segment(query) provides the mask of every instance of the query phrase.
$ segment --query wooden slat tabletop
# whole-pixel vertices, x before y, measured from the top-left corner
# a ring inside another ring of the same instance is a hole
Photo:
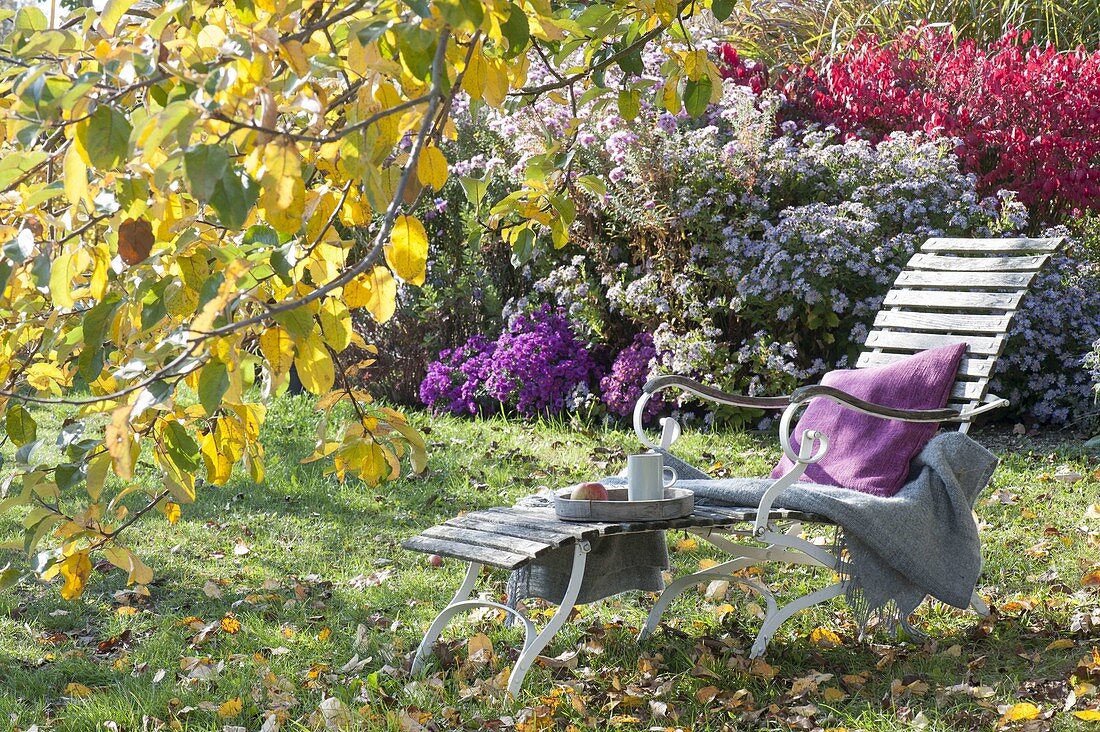
[[[509,570],[517,569],[553,550],[570,547],[580,541],[591,540],[604,536],[682,529],[731,526],[756,520],[757,508],[697,506],[693,514],[679,519],[637,522],[569,522],[558,519],[552,507],[513,506],[493,508],[467,513],[451,519],[403,542],[405,548],[415,551],[441,555],[498,567]],[[783,509],[775,509],[770,513],[773,519],[827,523],[822,517]]]

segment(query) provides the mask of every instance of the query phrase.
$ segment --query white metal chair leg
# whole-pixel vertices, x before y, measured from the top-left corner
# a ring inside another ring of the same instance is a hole
[[[989,616],[991,612],[989,605],[984,600],[976,590],[972,594],[970,603],[972,608],[979,616],[984,618]]]
[[[575,545],[569,584],[555,614],[538,635],[532,640],[525,642],[524,647],[509,678],[507,690],[513,697],[517,697],[527,674],[535,659],[551,640],[568,619],[579,593],[584,576],[587,555],[591,548],[589,542],[583,540]]]
[[[845,583],[836,583],[803,596],[786,605],[774,613],[769,613],[762,626],[750,651],[750,658],[760,657],[765,651],[768,643],[781,625],[795,614],[810,607],[843,594],[845,590]]]
[[[641,631],[638,635],[638,641],[645,641],[657,628],[661,621],[661,617],[668,608],[672,601],[681,596],[684,590],[705,579],[714,578],[726,579],[735,572],[750,566],[755,559],[742,558],[729,561],[725,561],[721,564],[690,575],[686,575],[672,582],[661,594],[646,617],[646,624],[641,626]]]

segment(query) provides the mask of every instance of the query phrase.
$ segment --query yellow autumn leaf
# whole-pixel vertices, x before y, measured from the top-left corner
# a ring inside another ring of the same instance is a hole
[[[1072,715],[1081,720],[1091,722],[1100,722],[1100,710],[1092,709],[1086,710],[1074,711]]]
[[[825,647],[835,647],[841,644],[841,638],[834,632],[826,628],[821,627],[817,627],[810,633],[810,642],[815,645]]]
[[[698,541],[692,537],[684,537],[677,540],[673,545],[674,551],[688,551],[696,549],[698,546]]]
[[[59,384],[65,384],[68,380],[64,372],[57,366],[51,363],[37,362],[26,370],[27,383],[40,391],[52,391]]]
[[[330,638],[332,633],[331,628],[327,627],[323,627],[318,633],[316,638],[320,641],[325,641]]]
[[[87,166],[77,149],[76,145],[71,145],[64,156],[62,169],[64,190],[66,197],[73,206],[89,198],[87,174]]]
[[[469,63],[463,72],[462,87],[473,100],[481,100],[483,96],[488,72],[488,65],[482,53],[480,44],[471,57]]]
[[[243,703],[240,697],[236,697],[221,704],[218,709],[218,716],[223,719],[227,719],[235,717],[241,714],[243,710]]]
[[[311,333],[308,337],[297,342],[297,351],[294,362],[300,379],[304,388],[315,395],[323,395],[331,389],[335,380],[335,368],[329,352],[324,343],[315,333]]]
[[[324,301],[318,313],[323,339],[332,349],[338,353],[346,349],[350,343],[352,334],[352,323],[348,306],[336,298],[329,298]]]
[[[64,583],[61,589],[61,594],[64,599],[69,600],[75,599],[81,596],[91,572],[92,566],[87,551],[79,551],[67,557],[60,562],[59,571],[64,579]]]
[[[178,522],[181,516],[181,509],[180,505],[174,502],[168,501],[163,505],[163,510],[169,523],[173,525]]]
[[[206,469],[206,476],[208,481],[215,485],[224,485],[228,480],[231,474],[233,462],[228,455],[219,449],[219,443],[213,433],[208,433],[203,438],[200,444],[200,449]]]
[[[273,373],[277,376],[284,374],[290,369],[294,361],[294,346],[289,332],[280,326],[272,326],[264,329],[259,338],[260,351],[269,364]]]
[[[281,233],[294,234],[303,226],[305,192],[300,155],[294,141],[278,140],[266,144],[263,153],[264,170],[260,182],[261,191],[259,202],[264,218]]]
[[[152,570],[139,558],[127,549],[120,547],[109,547],[104,552],[105,557],[114,565],[128,573],[127,584],[147,584],[153,580]]]
[[[394,316],[396,308],[396,283],[390,271],[385,266],[375,266],[371,272],[360,275],[346,285],[344,289],[345,303],[349,309],[365,307],[377,323],[384,323]]]
[[[421,183],[426,186],[430,186],[438,192],[445,184],[448,177],[448,163],[441,150],[433,145],[424,148],[420,154],[417,165],[417,174]]]
[[[493,651],[493,645],[490,639],[484,633],[477,633],[468,640],[467,645],[467,652],[468,656],[473,657],[482,654],[492,655]]]
[[[234,615],[230,614],[223,617],[220,622],[221,631],[231,635],[236,634],[241,630],[241,623]]]
[[[388,244],[385,249],[386,260],[393,272],[403,280],[417,286],[421,285],[425,282],[428,247],[427,235],[423,225],[415,216],[401,215],[395,221]]]
[[[1008,708],[1004,714],[1001,720],[1002,725],[1009,722],[1025,721],[1037,719],[1040,715],[1041,711],[1036,705],[1026,702],[1015,704]]]
[[[89,696],[93,693],[89,687],[83,684],[76,682],[70,682],[64,688],[64,695],[71,698],[83,698]]]

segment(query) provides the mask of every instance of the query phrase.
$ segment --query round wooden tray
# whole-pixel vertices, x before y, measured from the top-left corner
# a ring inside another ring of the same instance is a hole
[[[567,521],[605,521],[618,522],[641,521],[656,521],[680,518],[691,514],[693,510],[693,492],[673,487],[665,489],[665,498],[660,500],[629,501],[627,487],[608,487],[608,500],[573,500],[569,498],[573,488],[560,489],[554,493],[554,506],[558,518]]]

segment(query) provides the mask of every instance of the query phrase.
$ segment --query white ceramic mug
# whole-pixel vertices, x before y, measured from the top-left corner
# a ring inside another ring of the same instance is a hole
[[[656,452],[641,453],[627,456],[627,476],[628,500],[633,501],[656,500],[663,499],[665,490],[676,482],[677,476],[675,469],[663,465],[663,454]],[[671,478],[665,480],[666,472],[671,474]]]

